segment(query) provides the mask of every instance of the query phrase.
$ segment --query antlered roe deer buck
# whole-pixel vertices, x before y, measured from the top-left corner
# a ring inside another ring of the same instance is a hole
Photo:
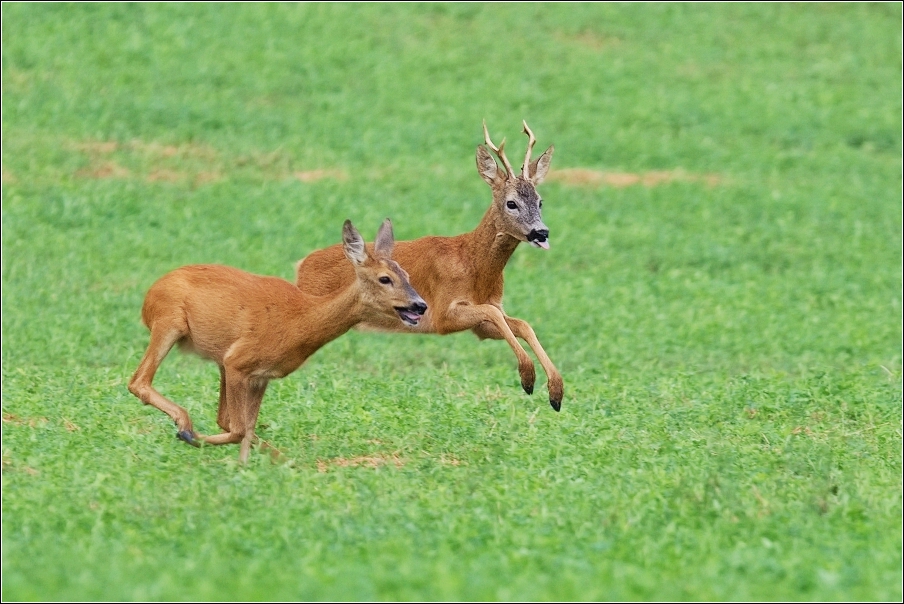
[[[388,218],[381,226],[371,253],[350,221],[344,223],[342,248],[353,276],[345,286],[323,296],[314,296],[282,278],[260,276],[222,265],[184,266],[161,277],[148,291],[142,310],[142,320],[151,332],[149,347],[129,384],[129,390],[143,402],[159,409],[175,420],[179,438],[191,444],[225,444],[241,442],[240,463],[247,461],[261,402],[269,380],[284,377],[302,365],[314,352],[364,319],[416,326],[428,307],[410,284],[406,273],[391,257],[394,241],[391,224]],[[161,395],[151,384],[156,370],[175,343],[217,363],[220,370],[220,390],[217,422],[223,433],[207,437],[194,432],[188,411]]]
[[[534,352],[547,375],[550,404],[556,412],[560,410],[563,393],[563,382],[560,374],[549,358],[528,322],[505,315],[502,307],[503,269],[519,243],[525,240],[538,248],[549,249],[549,231],[541,218],[542,201],[536,190],[547,174],[554,149],[551,145],[536,161],[529,161],[536,138],[524,121],[524,132],[528,137],[528,145],[520,176],[516,175],[504,152],[505,139],[498,148],[492,143],[484,121],[485,142],[498,156],[505,168],[503,172],[486,148],[478,145],[476,155],[478,173],[491,186],[493,201],[477,228],[471,232],[452,237],[431,236],[397,243],[394,257],[409,274],[412,285],[426,299],[429,309],[417,327],[408,329],[386,318],[367,319],[359,327],[389,331],[446,334],[470,329],[480,338],[504,339],[515,353],[523,389],[529,394],[533,393],[535,374],[533,363],[515,337],[525,340]],[[312,253],[299,262],[296,269],[296,284],[308,292],[324,295],[345,288],[355,278],[352,269],[343,261],[339,246],[332,246]]]

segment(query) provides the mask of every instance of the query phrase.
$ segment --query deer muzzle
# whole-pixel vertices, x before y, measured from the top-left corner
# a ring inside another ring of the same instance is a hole
[[[410,326],[416,326],[427,310],[427,305],[421,300],[410,305],[410,306],[401,308],[397,307],[395,309],[401,320],[406,324]]]
[[[544,228],[545,229],[533,229],[527,236],[527,241],[536,247],[544,249],[549,249],[550,247],[548,240],[549,230]]]

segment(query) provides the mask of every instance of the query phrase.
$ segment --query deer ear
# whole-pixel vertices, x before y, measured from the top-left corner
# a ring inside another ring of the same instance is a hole
[[[530,164],[529,169],[531,182],[536,186],[541,184],[547,175],[554,150],[554,146],[551,145],[539,158]]]
[[[394,245],[394,235],[391,221],[388,217],[384,221],[378,231],[375,242],[374,251],[379,255],[390,257],[392,253]]]
[[[364,240],[349,220],[346,220],[343,227],[343,250],[347,258],[354,264],[359,266],[364,264],[367,259]]]
[[[476,156],[477,167],[478,171],[484,180],[492,187],[498,186],[504,178],[500,169],[499,169],[495,160],[483,145],[478,145]]]

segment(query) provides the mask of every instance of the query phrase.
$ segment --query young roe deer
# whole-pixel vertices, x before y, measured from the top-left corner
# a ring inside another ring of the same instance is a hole
[[[542,201],[536,190],[547,174],[554,149],[551,145],[536,161],[529,161],[536,138],[524,121],[523,130],[529,140],[520,175],[516,175],[504,152],[504,139],[498,148],[492,143],[484,121],[483,127],[486,145],[495,152],[505,168],[501,170],[487,149],[479,144],[476,154],[478,172],[492,189],[493,201],[479,225],[471,232],[451,237],[429,236],[410,241],[397,241],[394,258],[409,272],[412,285],[426,299],[429,309],[418,326],[406,328],[387,318],[369,318],[357,327],[400,332],[447,334],[471,329],[479,338],[504,339],[516,354],[522,387],[529,395],[534,391],[535,373],[534,364],[515,337],[525,340],[534,352],[547,375],[550,404],[556,412],[560,410],[564,387],[562,377],[544,350],[530,325],[525,321],[506,315],[502,307],[503,285],[503,269],[519,243],[525,240],[538,248],[549,249],[549,230],[541,218]],[[354,273],[343,259],[338,245],[312,252],[296,265],[296,284],[308,292],[324,295],[343,289],[354,279]]]
[[[168,273],[152,285],[142,307],[142,320],[150,331],[150,345],[129,384],[129,390],[143,402],[159,409],[174,419],[180,439],[197,446],[199,440],[211,444],[241,443],[240,463],[247,461],[260,406],[269,380],[284,377],[302,365],[314,352],[364,319],[417,326],[428,306],[411,286],[407,274],[391,257],[395,238],[388,218],[380,228],[371,252],[349,220],[344,223],[342,248],[353,276],[345,286],[320,297],[301,290],[284,279],[254,275],[238,269],[220,265],[185,266]],[[194,432],[187,410],[162,396],[151,384],[156,371],[174,344],[216,362],[220,370],[220,390],[217,423],[224,432],[207,437]]]

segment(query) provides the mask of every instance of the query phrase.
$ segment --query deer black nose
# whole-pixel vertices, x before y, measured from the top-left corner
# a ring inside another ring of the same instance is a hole
[[[419,314],[424,314],[428,308],[426,304],[422,302],[418,302],[413,304],[409,307],[410,310]]]
[[[533,229],[527,236],[527,241],[534,241],[543,242],[547,240],[549,233],[549,229]]]

